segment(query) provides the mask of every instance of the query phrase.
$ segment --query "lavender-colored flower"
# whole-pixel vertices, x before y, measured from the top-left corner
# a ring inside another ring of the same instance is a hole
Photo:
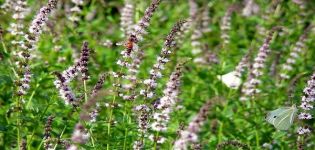
[[[11,34],[17,36],[17,38],[11,42],[13,44],[20,45],[24,42],[19,38],[24,38],[25,33],[24,32],[24,19],[28,11],[27,6],[27,2],[24,0],[19,0],[17,1],[13,1],[14,5],[13,9],[14,13],[13,12],[12,18],[16,21],[11,23],[9,29],[8,29]]]
[[[297,133],[300,135],[310,134],[311,132],[311,130],[310,129],[305,127],[306,128],[300,127],[299,126]]]
[[[29,28],[30,32],[29,34],[25,35],[26,41],[21,43],[20,44],[20,45],[23,50],[22,52],[19,52],[19,57],[20,55],[21,62],[17,62],[21,67],[23,70],[23,77],[18,81],[20,84],[18,88],[18,95],[22,96],[26,94],[30,86],[30,82],[31,76],[30,70],[31,70],[28,63],[29,63],[31,56],[30,51],[34,50],[37,43],[42,30],[43,25],[44,25],[48,18],[48,16],[51,12],[56,6],[57,4],[57,0],[49,0],[48,4],[46,6],[42,7],[40,11],[35,17],[35,18]]]
[[[78,65],[78,72],[79,70],[82,74],[82,79],[85,80],[89,79],[88,71],[88,67],[87,67],[90,54],[90,50],[91,51],[88,46],[88,42],[84,42],[82,47],[81,50],[81,54],[77,67]]]
[[[49,116],[47,119],[45,126],[44,141],[44,148],[47,150],[49,150],[53,148],[53,146],[51,142],[50,143],[51,137],[52,125],[53,119],[54,121],[54,116]]]
[[[153,66],[153,67],[150,71],[150,78],[143,81],[147,88],[141,90],[140,94],[143,95],[148,98],[152,98],[154,95],[154,91],[157,85],[157,79],[162,77],[162,75],[161,71],[165,69],[164,67],[167,62],[169,62],[169,56],[173,53],[172,51],[176,43],[175,40],[177,33],[181,31],[181,29],[182,25],[187,21],[179,21],[179,22],[175,24],[175,25],[170,32],[167,37],[161,52],[160,56],[157,57],[157,61]]]
[[[81,8],[79,7],[83,6],[84,2],[83,0],[71,0],[74,5],[71,9],[70,7],[71,16],[69,18],[70,21],[74,22],[78,22],[80,19],[78,16],[78,14],[82,12]]]
[[[73,79],[75,77],[78,75],[78,72],[81,72],[83,81],[84,80],[86,80],[89,78],[88,73],[87,63],[88,63],[90,53],[90,49],[88,47],[88,43],[86,42],[84,42],[81,51],[81,55],[79,60],[74,64],[76,65],[71,66],[66,70],[61,73],[56,73],[57,77],[57,80],[54,81],[54,83],[56,87],[59,91],[60,96],[64,99],[66,104],[78,105],[77,104],[76,98],[69,85],[69,84]]]
[[[189,2],[189,15],[192,20],[195,20],[197,18],[198,12],[198,5],[196,1],[197,0],[188,0]]]
[[[245,6],[242,11],[243,16],[247,16],[245,17],[251,16],[258,13],[260,8],[259,7],[255,2],[254,0],[244,0]]]
[[[151,123],[151,127],[153,131],[164,132],[167,130],[167,125],[170,119],[170,114],[172,113],[173,109],[176,104],[178,100],[179,89],[180,85],[180,81],[182,74],[182,70],[184,62],[183,63],[179,63],[175,69],[175,70],[171,75],[166,85],[167,85],[163,92],[164,96],[160,98],[158,102],[155,105],[155,111],[153,115],[154,122]],[[155,139],[159,139],[164,137],[158,136],[160,137],[152,138]]]
[[[315,72],[311,77],[311,79],[307,82],[307,86],[304,88],[303,93],[304,91],[304,95],[302,98],[300,107],[301,111],[298,117],[301,120],[308,120],[313,119],[313,115],[312,117],[311,113],[313,109],[313,104],[315,97]],[[298,131],[297,131],[299,135],[305,135],[311,133],[311,131],[308,127],[304,126],[305,127],[301,126],[303,127],[299,127]]]
[[[138,114],[138,128],[139,132],[143,134],[146,133],[146,132],[148,128],[148,123],[150,108],[147,106],[143,104],[141,105],[139,105],[134,108],[134,109]]]
[[[147,132],[147,131],[149,127],[149,117],[151,109],[146,105],[142,104],[135,107],[134,109],[137,115],[138,129],[140,139],[139,139],[135,141],[133,146],[134,150],[139,150],[143,149],[143,138]]]
[[[207,33],[211,31],[209,27],[210,20],[209,11],[209,7],[205,7],[204,11],[203,9],[201,16],[202,14],[201,21],[201,30],[203,33]]]
[[[25,66],[24,71],[25,69],[25,71],[22,78],[21,77],[18,89],[18,95],[23,96],[21,95],[25,95],[30,87],[31,75],[31,74],[30,70],[28,66]]]
[[[290,52],[285,64],[282,65],[282,71],[280,75],[281,79],[289,79],[290,77],[290,73],[293,69],[294,65],[296,64],[296,60],[299,59],[299,58],[301,54],[305,48],[305,42],[307,39],[307,35],[308,37],[309,30],[311,30],[312,26],[310,26],[306,28],[304,32],[299,38],[299,39],[296,43],[293,48]]]
[[[127,69],[127,73],[123,76],[122,77],[126,80],[122,81],[122,82],[121,86],[123,91],[120,92],[119,96],[126,100],[134,100],[137,96],[138,94],[134,92],[134,89],[136,85],[137,78],[136,76],[138,72],[139,67],[143,57],[143,52],[144,51],[139,48],[138,43],[143,40],[143,35],[146,34],[146,31],[149,26],[152,17],[157,8],[161,1],[159,0],[153,0],[149,7],[146,10],[143,17],[140,20],[134,27],[130,34],[129,34],[125,44],[125,49],[121,52],[122,58],[117,61],[117,64]],[[116,84],[119,85],[121,84]]]
[[[121,10],[120,25],[122,30],[125,34],[125,36],[129,36],[132,32],[132,30],[134,23],[133,19],[134,15],[134,5],[130,2],[132,1],[126,0],[125,1],[124,7]]]
[[[143,141],[135,141],[133,145],[133,149],[136,150],[142,150],[144,145]]]
[[[54,81],[54,83],[56,87],[59,91],[59,93],[61,97],[61,98],[65,100],[65,103],[66,105],[71,104],[75,106],[77,105],[77,103],[76,98],[69,85],[68,85],[70,81],[69,78],[65,78],[62,74],[58,73],[55,73],[57,77],[57,80]]]
[[[223,40],[224,44],[228,44],[230,39],[229,32],[231,28],[231,21],[232,13],[236,10],[237,6],[235,5],[231,5],[227,10],[224,16],[223,16],[220,28],[221,28],[221,39]]]
[[[212,105],[212,103],[211,101],[207,101],[202,107],[199,112],[189,124],[187,128],[187,129],[184,130],[180,132],[180,138],[174,142],[174,150],[186,150],[189,145],[189,144],[194,143],[198,141],[198,132],[200,132],[202,126],[206,120],[210,109]]]
[[[92,97],[96,95],[102,87],[104,84],[106,78],[106,74],[102,74],[99,79],[95,86],[94,87],[91,94]]]
[[[5,0],[3,4],[2,4],[0,8],[4,10],[5,14],[6,13],[13,9],[15,5],[14,1],[10,0]]]
[[[257,88],[261,82],[259,79],[259,77],[263,75],[263,73],[262,69],[264,69],[266,61],[269,55],[269,49],[270,43],[272,39],[274,33],[281,28],[277,27],[274,27],[269,33],[265,39],[264,43],[263,44],[260,48],[256,58],[254,60],[253,67],[250,71],[250,74],[247,80],[244,84],[244,89],[243,87],[242,92],[244,95],[245,96],[241,97],[241,100],[247,100],[248,98],[249,97],[261,91]]]
[[[71,138],[72,142],[81,144],[85,144],[89,138],[90,136],[90,135],[86,129],[85,130],[84,126],[79,123],[77,124],[76,125]]]
[[[158,7],[161,1],[162,0],[152,0],[152,1],[149,7],[145,10],[144,15],[136,25],[135,24],[134,30],[132,34],[133,35],[135,35],[138,40],[140,40],[144,37],[141,37],[146,33],[146,29],[149,27],[150,21],[154,13]]]
[[[29,32],[34,35],[36,41],[37,41],[42,31],[43,26],[45,25],[47,20],[48,20],[48,17],[52,10],[56,8],[57,2],[59,0],[49,0],[48,4],[40,9],[40,10],[33,20],[29,29]]]

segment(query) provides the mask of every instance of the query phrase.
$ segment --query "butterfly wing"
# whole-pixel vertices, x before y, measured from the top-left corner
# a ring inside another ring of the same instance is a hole
[[[297,110],[295,106],[291,106],[293,107],[283,107],[270,112],[266,119],[268,122],[274,125],[276,129],[281,130],[288,130],[293,123],[295,116],[297,112]]]
[[[277,120],[275,120],[275,124],[274,125],[277,129],[282,130],[288,130],[291,126],[292,125],[297,112],[297,109],[295,107],[291,107],[288,111],[288,112],[279,116]]]
[[[288,112],[290,107],[281,107],[277,109],[269,112],[266,117],[266,121],[269,123],[274,125],[275,124],[275,120],[277,120],[279,116]]]

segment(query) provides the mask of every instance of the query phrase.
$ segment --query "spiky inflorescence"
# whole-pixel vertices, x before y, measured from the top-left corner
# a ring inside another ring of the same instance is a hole
[[[161,2],[161,0],[152,0],[152,1],[149,7],[145,10],[144,15],[136,25],[135,24],[134,30],[132,34],[135,35],[138,40],[140,40],[144,37],[143,36],[146,32],[146,31],[150,24],[151,19],[154,13],[158,7]]]
[[[52,123],[55,117],[53,116],[49,116],[47,119],[45,126],[44,137],[44,148],[47,150],[49,150],[53,148],[52,146],[53,146],[51,142],[51,135],[52,127]]]
[[[196,20],[198,13],[198,5],[196,1],[194,0],[188,0],[189,2],[189,13],[190,19],[195,20]]]
[[[18,62],[23,71],[22,75],[23,74],[18,83],[20,84],[18,88],[18,95],[25,95],[30,86],[31,85],[29,85],[31,77],[30,79],[31,74],[30,71],[29,63],[31,56],[30,51],[34,50],[41,34],[42,33],[42,29],[48,19],[48,17],[52,10],[56,8],[57,2],[57,0],[49,0],[49,1],[46,6],[42,7],[39,12],[35,17],[32,22],[29,28],[29,33],[25,35],[26,41],[21,44],[23,51],[19,53],[20,58],[22,62]],[[29,79],[29,81],[26,80]]]
[[[89,79],[88,70],[88,63],[90,55],[91,50],[89,48],[88,42],[85,41],[83,44],[83,45],[81,49],[81,54],[77,67],[78,65],[78,71],[80,71],[82,75],[82,79],[85,80]]]
[[[124,98],[122,99],[129,100],[134,100],[137,96],[138,94],[134,92],[134,89],[136,85],[137,75],[139,67],[143,57],[143,52],[144,51],[139,48],[138,43],[143,40],[143,35],[146,34],[146,31],[149,26],[152,17],[157,8],[161,1],[159,0],[153,0],[149,7],[146,10],[144,15],[140,20],[134,27],[130,35],[129,34],[126,42],[125,45],[126,48],[121,52],[122,58],[117,61],[117,64],[127,69],[127,71],[126,75],[121,76],[125,79],[122,84],[116,84],[120,86],[121,86],[123,91],[118,95]],[[116,74],[118,73],[113,73]]]
[[[246,100],[250,97],[259,92],[258,87],[257,89],[258,85],[262,82],[259,79],[259,77],[263,75],[263,69],[265,66],[266,61],[269,55],[269,50],[270,44],[274,34],[276,31],[282,29],[279,27],[273,27],[265,39],[264,43],[263,44],[260,48],[256,58],[254,59],[253,68],[250,70],[249,75],[249,76],[244,84],[244,86],[242,90],[243,95],[244,94],[242,98],[241,96],[241,100]]]
[[[35,17],[31,24],[30,29],[29,27],[29,32],[33,35],[35,39],[33,40],[38,41],[39,36],[41,35],[43,26],[45,25],[47,20],[48,20],[49,15],[52,11],[52,10],[56,8],[57,2],[59,0],[49,0],[49,1],[46,6],[42,7],[39,12]]]
[[[103,86],[107,75],[106,74],[102,74],[99,79],[95,86],[94,87],[91,94],[92,97],[96,95],[102,87]]]
[[[292,50],[290,51],[289,56],[286,61],[286,63],[282,65],[282,73],[280,75],[281,79],[289,79],[290,77],[290,73],[293,69],[293,68],[296,63],[297,59],[299,59],[299,58],[301,54],[305,48],[305,42],[307,38],[308,34],[312,27],[313,26],[309,26],[299,38],[299,39],[295,44]]]
[[[5,0],[1,6],[0,7],[0,8],[4,10],[4,13],[6,13],[12,10],[13,9],[15,4],[13,0]]]
[[[260,8],[259,7],[255,2],[254,0],[244,0],[245,6],[242,11],[242,15],[247,17],[250,16],[251,16],[258,13]]]
[[[312,113],[313,109],[313,104],[315,100],[315,72],[311,77],[311,78],[312,79],[308,80],[307,85],[304,89],[303,92],[304,92],[304,96],[302,98],[300,108],[302,111],[298,116],[299,119],[302,120],[308,120],[313,119]],[[308,134],[310,133],[310,129],[304,126],[305,127],[299,127],[298,132],[299,135],[303,135]]]
[[[71,0],[74,5],[70,10],[71,14],[71,17],[70,15],[69,20],[75,23],[79,21],[80,19],[78,15],[78,14],[82,12],[82,9],[80,8],[84,3],[84,1],[82,0]]]
[[[132,32],[132,30],[134,23],[133,19],[134,15],[134,5],[130,2],[132,1],[126,0],[125,1],[124,7],[121,10],[120,24],[121,28],[121,29],[124,33],[126,37],[130,35]]]
[[[61,98],[65,100],[65,103],[66,105],[71,104],[74,106],[76,106],[77,105],[76,98],[73,92],[68,84],[69,84],[70,80],[69,78],[66,78],[62,75],[64,74],[56,73],[57,78],[54,82],[54,83],[56,87],[59,91]],[[76,72],[75,70],[71,68],[71,71],[69,71],[70,74],[68,75],[75,76]]]
[[[198,141],[198,132],[200,132],[201,128],[208,117],[209,111],[212,105],[212,103],[211,101],[207,101],[201,108],[199,112],[189,124],[187,129],[180,131],[180,138],[174,142],[174,150],[186,150],[189,145],[189,144],[194,143]]]
[[[85,127],[79,123],[77,123],[73,132],[72,135],[71,139],[73,143],[81,144],[85,144],[88,140],[90,137],[90,135]],[[75,146],[76,147],[75,145],[71,145],[70,148]]]
[[[222,19],[221,26],[220,24],[221,34],[221,39],[223,40],[224,44],[228,44],[230,41],[230,37],[229,32],[231,28],[231,20],[232,14],[236,9],[237,8],[236,5],[231,5],[227,10],[225,14]]]
[[[203,9],[201,16],[202,14],[201,19],[201,30],[203,33],[207,33],[211,31],[209,27],[210,21],[209,11],[209,7],[205,7],[204,11]]]
[[[14,14],[13,12],[12,18],[16,21],[12,23],[10,23],[9,31],[12,35],[17,36],[18,34],[18,38],[10,42],[15,45],[20,45],[24,42],[19,38],[23,37],[23,39],[25,34],[24,31],[24,20],[26,13],[27,15],[27,10],[26,5],[27,7],[27,2],[24,0],[19,0],[15,2],[12,2],[16,5],[13,8]]]
[[[161,51],[160,55],[157,59],[157,61],[153,66],[153,67],[150,71],[150,78],[143,81],[143,82],[146,86],[146,89],[142,89],[140,92],[140,94],[145,96],[147,98],[151,98],[154,96],[154,92],[157,85],[157,79],[162,77],[162,75],[161,71],[165,69],[164,67],[167,62],[169,62],[169,58],[170,56],[173,52],[172,51],[176,44],[175,37],[176,39],[177,33],[181,31],[181,28],[186,21],[178,21],[171,30],[167,37],[163,47]]]
[[[184,63],[180,63],[176,66],[175,70],[171,75],[166,85],[167,85],[163,92],[164,96],[159,99],[154,106],[156,109],[153,115],[154,122],[151,123],[151,127],[153,131],[161,132],[165,132],[167,130],[167,126],[170,119],[170,115],[172,112],[174,107],[178,101],[178,97],[180,85],[180,81],[182,74],[182,70]],[[162,137],[161,137],[150,138],[153,140],[160,140],[154,142],[162,143],[163,140],[160,139],[165,139]]]
[[[77,73],[80,72],[82,73],[82,78],[83,80],[87,80],[89,78],[88,75],[88,70],[87,65],[89,58],[90,54],[90,50],[88,47],[88,43],[86,42],[84,42],[81,50],[81,54],[80,59],[74,64],[76,65],[71,66],[66,70],[61,73],[63,74],[57,73],[56,72],[57,78],[54,82],[54,83],[56,87],[59,91],[60,96],[64,99],[66,104],[71,104],[75,106],[77,105],[76,98],[69,85],[69,84],[73,79],[75,77],[79,74]]]
[[[139,136],[138,134],[139,139],[135,141],[133,146],[134,150],[138,150],[143,149],[144,144],[143,137],[145,136],[149,126],[148,124],[149,120],[150,111],[151,109],[146,105],[142,104],[135,107],[134,109],[137,114],[138,130]]]

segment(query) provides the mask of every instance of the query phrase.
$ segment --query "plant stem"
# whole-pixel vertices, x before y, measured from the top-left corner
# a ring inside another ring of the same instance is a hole
[[[83,80],[84,92],[84,97],[86,103],[88,100],[87,91],[86,80]]]
[[[17,126],[17,146],[19,150],[20,150],[20,145],[21,139],[20,136],[21,138],[20,133],[20,127],[21,129],[20,122],[20,108],[21,110],[20,105],[20,98],[23,99],[22,95],[21,97],[18,97],[17,100],[16,109],[17,107],[17,118],[16,122]]]
[[[157,139],[154,139],[154,150],[156,150],[157,146],[157,141],[159,136],[159,132],[157,132],[155,138]]]

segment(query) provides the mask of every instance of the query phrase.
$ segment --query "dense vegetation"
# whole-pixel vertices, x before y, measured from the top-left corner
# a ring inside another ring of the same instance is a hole
[[[70,0],[0,0],[0,43],[0,149],[105,149],[109,150],[120,149],[248,149],[315,149],[313,107],[315,96],[315,65],[314,24],[315,2],[305,0],[208,0]]]

